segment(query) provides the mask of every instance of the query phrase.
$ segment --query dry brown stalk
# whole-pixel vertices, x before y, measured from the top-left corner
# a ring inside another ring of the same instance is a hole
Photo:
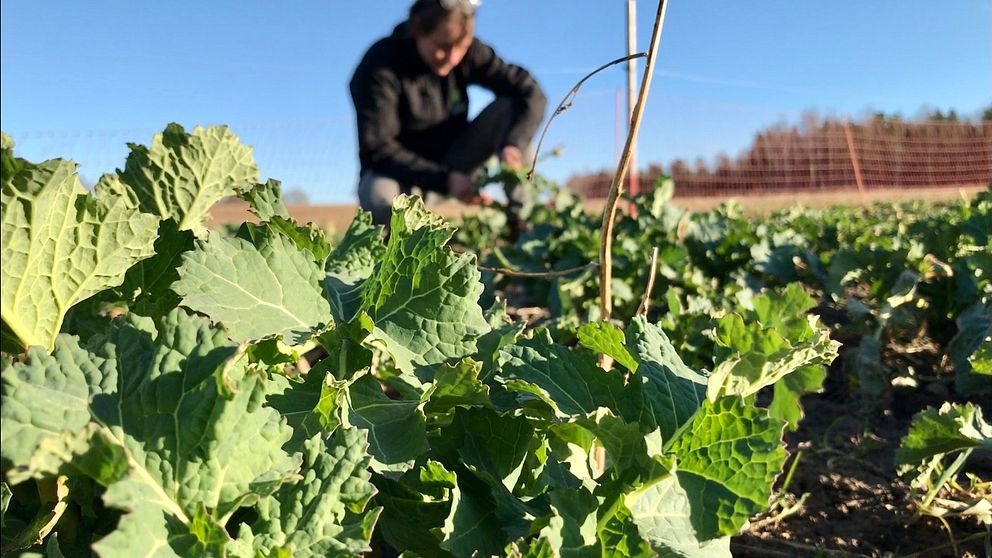
[[[591,263],[576,267],[563,270],[559,270],[542,272],[535,272],[523,271],[507,268],[501,268],[478,266],[479,271],[495,273],[512,277],[533,278],[552,278],[570,275],[576,273],[599,266],[598,262],[591,262]]]
[[[618,203],[622,195],[623,185],[633,153],[633,148],[639,129],[656,60],[667,4],[666,0],[660,0],[652,33],[651,46],[648,53],[637,102],[634,109],[626,141],[615,176],[612,181],[609,195],[604,212],[600,246],[600,311],[602,320],[610,320],[612,313],[612,253],[613,231]]]
[[[659,252],[658,247],[653,247],[652,251],[649,275],[647,284],[636,314],[646,316],[649,310],[651,298],[651,294],[653,290],[656,277],[658,254]]]
[[[614,65],[630,60],[647,56],[647,53],[642,52],[622,57],[602,65],[586,75],[574,85],[561,101],[544,126],[535,151],[532,165],[527,174],[527,180],[533,180],[536,172],[536,165],[539,160],[544,160],[539,155],[546,134],[551,124],[557,116],[570,108],[582,85],[590,78],[601,71]]]

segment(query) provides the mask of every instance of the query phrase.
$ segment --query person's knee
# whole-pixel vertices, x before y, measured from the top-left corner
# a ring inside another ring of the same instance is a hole
[[[475,122],[491,120],[494,123],[501,123],[510,121],[515,115],[517,108],[515,100],[509,97],[497,97],[477,115]]]
[[[361,208],[371,213],[375,224],[388,224],[391,214],[393,200],[401,193],[401,185],[394,179],[370,171],[362,174],[359,185],[359,201]]]

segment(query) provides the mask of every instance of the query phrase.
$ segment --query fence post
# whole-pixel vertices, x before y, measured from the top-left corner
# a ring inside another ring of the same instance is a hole
[[[865,205],[865,193],[863,179],[853,139],[853,137],[849,121],[845,118],[843,125],[845,135],[850,157],[853,167],[857,186],[862,205]]]
[[[627,119],[629,131],[634,113],[638,90],[637,83],[637,63],[635,59],[629,59],[627,63],[627,106],[628,110]],[[637,170],[636,141],[636,136],[632,145],[632,151],[629,169],[629,178],[628,191],[632,201],[629,208],[632,216],[636,217],[636,205],[633,201],[640,193],[639,175]],[[627,24],[626,38],[627,42],[627,55],[635,54],[637,41],[636,30],[636,0],[627,0],[626,20]]]

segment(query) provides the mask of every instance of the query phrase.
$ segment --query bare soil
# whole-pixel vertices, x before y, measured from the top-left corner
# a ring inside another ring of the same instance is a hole
[[[893,454],[908,426],[908,418],[892,415],[868,419],[847,403],[834,400],[829,394],[807,397],[804,401],[807,415],[798,432],[786,438],[793,459],[801,451],[801,457],[787,491],[793,495],[809,494],[799,511],[779,522],[757,520],[749,531],[733,539],[732,550],[736,557],[799,556],[912,556],[918,553],[929,558],[959,556],[949,544],[949,533],[937,519],[915,516],[908,486],[897,478],[892,463]],[[985,556],[983,539],[974,537],[986,532],[977,523],[955,521],[950,524],[955,540],[972,539],[958,545],[960,556]]]
[[[839,357],[831,368],[823,393],[803,398],[805,414],[797,432],[786,435],[790,458],[799,460],[790,484],[785,490],[791,502],[808,493],[798,512],[779,521],[767,517],[756,518],[749,530],[732,540],[733,556],[748,558],[788,556],[953,557],[985,557],[991,534],[975,521],[949,521],[950,531],[935,518],[917,516],[909,488],[897,475],[893,463],[894,454],[915,413],[929,406],[938,407],[950,398],[943,384],[935,383],[933,388],[917,388],[890,395],[883,411],[870,410],[868,405],[849,392]],[[911,356],[917,363],[939,367],[937,352],[918,351]],[[992,467],[985,461],[972,460],[968,469],[985,479],[992,478]],[[883,356],[887,364],[898,366],[902,355],[889,349]],[[950,541],[957,540],[957,553]],[[978,401],[989,410],[988,402]]]

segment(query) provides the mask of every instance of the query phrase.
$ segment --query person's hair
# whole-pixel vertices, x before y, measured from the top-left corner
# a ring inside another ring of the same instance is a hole
[[[479,2],[465,1],[416,0],[409,9],[409,18],[410,28],[414,35],[427,35],[433,32],[451,13],[460,12],[466,22],[474,17],[474,11]]]

